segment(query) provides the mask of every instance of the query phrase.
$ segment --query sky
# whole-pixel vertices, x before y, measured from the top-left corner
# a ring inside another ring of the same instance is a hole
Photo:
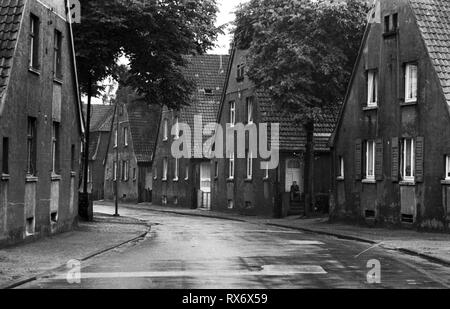
[[[248,2],[248,0],[218,0],[219,10],[217,21],[217,25],[222,25],[230,23],[234,20],[235,16],[233,13],[239,4]],[[230,33],[229,34],[230,27],[228,27],[225,32],[227,34],[219,36],[217,44],[218,46],[208,53],[215,54],[228,54],[232,37]]]

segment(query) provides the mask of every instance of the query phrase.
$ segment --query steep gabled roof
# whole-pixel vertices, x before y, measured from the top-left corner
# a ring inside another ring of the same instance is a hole
[[[151,163],[153,159],[154,151],[157,138],[160,119],[161,108],[158,106],[153,106],[149,107],[145,101],[141,99],[139,99],[127,105],[128,118],[134,151],[138,163]]]
[[[186,67],[183,71],[185,77],[190,80],[195,82],[197,88],[194,92],[189,106],[183,107],[179,113],[180,117],[180,122],[186,122],[192,129],[194,126],[194,115],[202,115],[204,124],[216,122],[216,117],[219,107],[229,59],[229,55],[220,55],[204,54],[206,55],[186,56],[188,63]],[[205,90],[212,92],[210,93],[205,93]]]
[[[449,107],[450,109],[450,1],[446,0],[410,0],[411,6],[415,14],[418,26],[423,38],[433,65],[440,81],[442,89]]]
[[[268,123],[280,123],[280,150],[287,151],[295,151],[304,150],[306,146],[306,133],[302,126],[296,122],[294,114],[283,111],[275,104],[270,99],[270,98],[261,91],[257,91],[256,95],[261,116],[261,121]],[[318,115],[315,120],[314,131],[314,147],[316,151],[328,151],[329,149],[328,143],[331,135],[335,128],[339,111],[338,105],[336,108],[330,108]]]
[[[0,3],[0,115],[3,109],[3,103],[10,76],[18,37],[24,9],[24,0],[1,0]]]
[[[90,132],[110,132],[111,128],[111,122],[113,117],[114,109],[114,105],[104,105],[92,104],[91,109]],[[86,118],[86,113],[87,105],[83,105],[83,111]]]

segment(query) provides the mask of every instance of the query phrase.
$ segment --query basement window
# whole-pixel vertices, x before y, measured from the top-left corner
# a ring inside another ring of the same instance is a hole
[[[26,236],[30,236],[34,235],[35,229],[35,222],[34,217],[33,217],[26,219]]]
[[[365,213],[365,218],[368,219],[374,219],[376,216],[376,214],[374,210],[366,210]]]
[[[412,215],[402,214],[401,217],[401,221],[402,223],[413,224],[414,222],[414,216]]]
[[[174,197],[174,203],[173,201],[174,205],[178,205],[179,202],[178,197]]]
[[[53,223],[57,223],[58,221],[58,212],[54,212],[52,213],[51,214],[51,222]]]
[[[234,209],[234,201],[230,199],[229,201],[228,199],[228,209]]]

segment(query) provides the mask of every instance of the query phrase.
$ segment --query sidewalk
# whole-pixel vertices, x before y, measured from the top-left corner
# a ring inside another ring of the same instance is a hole
[[[94,222],[87,223],[85,222],[80,222],[78,227],[74,231],[65,233],[42,239],[32,243],[18,245],[0,250],[0,288],[7,288],[18,283],[32,279],[64,265],[69,261],[73,259],[84,261],[99,254],[113,249],[120,245],[145,237],[151,227],[147,223],[137,219],[121,217],[117,218],[108,215],[95,213]]]
[[[280,219],[244,216],[240,215],[223,213],[214,211],[196,210],[157,206],[149,204],[140,204],[138,205],[120,205],[130,210],[147,210],[193,216],[198,216],[230,220],[260,224],[295,229],[303,231],[332,236],[345,239],[363,242],[379,246],[383,248],[401,251],[408,254],[422,257],[426,259],[450,266],[450,234],[430,233],[425,233],[409,230],[378,228],[372,228],[336,223],[330,224],[327,219],[322,218],[308,219],[301,219],[297,216]],[[113,204],[106,202],[100,202],[96,204],[99,209],[110,207]]]

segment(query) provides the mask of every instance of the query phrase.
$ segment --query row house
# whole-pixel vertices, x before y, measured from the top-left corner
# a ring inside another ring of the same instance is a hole
[[[214,210],[235,212],[251,215],[278,215],[299,214],[303,213],[306,199],[305,188],[306,179],[305,174],[305,161],[308,139],[314,143],[314,172],[309,183],[313,183],[313,191],[317,202],[314,206],[315,210],[327,212],[329,193],[331,186],[331,155],[328,143],[335,126],[337,113],[331,110],[316,119],[313,137],[308,137],[303,127],[295,122],[294,115],[279,109],[264,92],[257,90],[246,74],[246,60],[247,50],[234,49],[230,63],[223,96],[217,119],[222,128],[229,126],[234,129],[239,124],[247,127],[255,125],[259,138],[262,133],[259,124],[268,124],[268,132],[267,136],[271,136],[271,128],[273,124],[279,124],[279,161],[276,168],[269,168],[266,163],[267,159],[261,157],[261,152],[253,153],[249,146],[251,141],[247,131],[245,138],[245,156],[238,157],[236,138],[233,152],[229,154],[226,146],[221,158],[215,158],[212,163],[212,204]],[[268,139],[268,149],[270,149],[271,138]]]
[[[26,239],[32,239],[70,229],[76,222],[78,215],[78,193],[80,157],[83,127],[82,112],[79,98],[70,17],[66,15],[66,1],[28,0],[1,0],[0,5],[0,181],[0,243],[8,244]]]
[[[189,104],[177,111],[164,108],[157,143],[157,148],[153,173],[154,179],[154,186],[153,199],[156,204],[171,205],[187,208],[194,208],[211,209],[211,161],[209,155],[205,155],[203,144],[212,137],[213,132],[203,133],[204,127],[211,123],[215,123],[225,80],[229,57],[228,55],[197,55],[195,56],[186,56],[187,65],[183,72],[186,79],[195,82],[195,89]],[[185,145],[182,147],[190,147],[188,155],[177,159],[172,152],[172,145],[190,134],[190,146]],[[181,124],[189,126],[191,132],[186,132],[182,129]],[[201,147],[193,142],[197,133],[196,138],[202,143]]]
[[[111,128],[112,128],[112,120],[114,112],[114,105],[92,105],[91,108],[90,131],[89,154],[88,177],[88,191],[91,195],[92,199],[95,201],[104,199],[104,187],[105,171],[106,157],[109,144]],[[86,111],[88,106],[83,106]]]
[[[112,128],[110,135],[107,154],[105,160],[104,187],[104,200],[114,200],[116,193],[116,183],[117,183],[118,196],[119,201],[135,203],[151,202],[153,183],[152,168],[156,139],[160,121],[161,110],[159,106],[149,106],[145,100],[139,97],[131,99],[127,98],[116,101],[117,106],[112,119]]]
[[[446,0],[380,0],[376,3],[366,30],[335,134],[332,139],[334,162],[333,208],[332,218],[359,220],[363,222],[442,230],[449,227],[450,211],[450,20],[450,3]]]

